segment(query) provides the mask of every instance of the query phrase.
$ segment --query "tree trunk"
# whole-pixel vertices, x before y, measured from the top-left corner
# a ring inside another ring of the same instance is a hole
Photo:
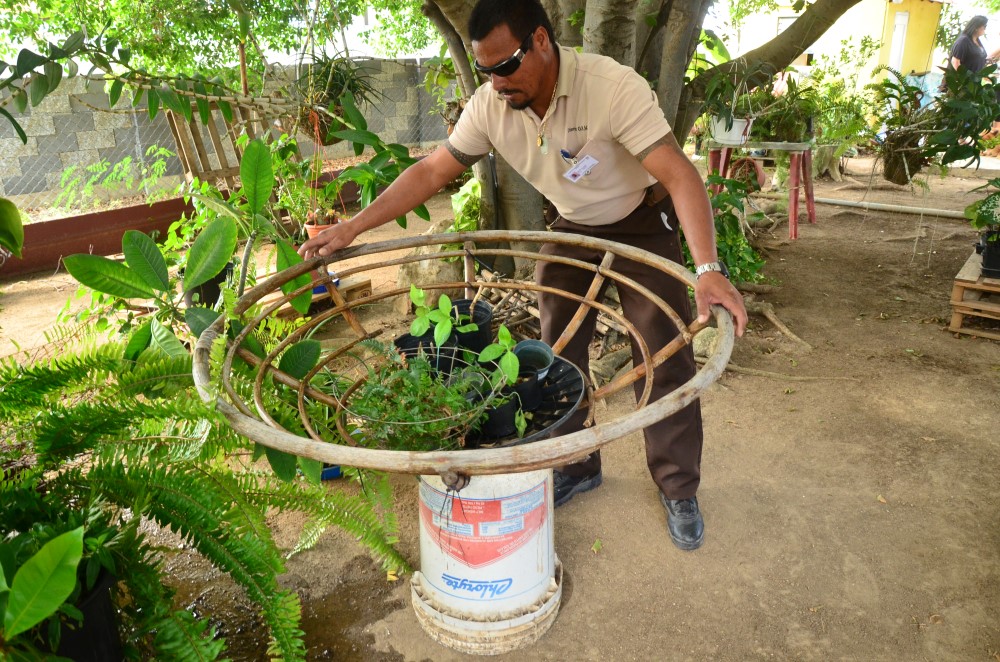
[[[637,0],[604,0],[600,2],[587,2],[583,34],[583,51],[590,53],[596,53],[606,55],[627,66],[633,66],[635,57],[635,16]]]
[[[493,195],[494,187],[493,174],[488,157],[480,160],[474,168],[482,189],[480,229],[532,231],[542,231],[546,230],[542,212],[543,197],[500,157],[496,156],[495,161],[497,196]],[[494,263],[494,269],[505,274],[521,277],[531,277],[535,261],[499,256]],[[538,245],[533,242],[510,242],[510,248],[537,253]]]

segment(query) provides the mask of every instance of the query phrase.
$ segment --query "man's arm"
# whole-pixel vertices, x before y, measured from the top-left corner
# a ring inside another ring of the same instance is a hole
[[[298,252],[307,258],[317,255],[325,256],[352,243],[356,237],[366,231],[384,224],[412,210],[438,192],[441,188],[461,174],[467,167],[445,146],[441,146],[428,156],[405,170],[390,186],[367,207],[349,221],[340,223],[322,232],[318,236],[303,243]]]
[[[668,133],[637,156],[646,170],[662,184],[671,196],[675,211],[696,266],[716,261],[717,255],[713,215],[704,183],[695,167],[679,147],[672,133]],[[709,305],[720,304],[732,314],[735,320],[737,335],[742,336],[747,320],[747,315],[742,297],[732,284],[718,272],[707,272],[698,278],[695,291],[698,318],[699,322],[707,322],[709,315]]]

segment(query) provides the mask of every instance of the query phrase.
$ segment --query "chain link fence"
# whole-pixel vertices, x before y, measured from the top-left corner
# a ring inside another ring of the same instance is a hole
[[[29,141],[24,145],[7,122],[0,122],[0,195],[12,199],[30,222],[62,217],[143,200],[149,201],[170,196],[184,180],[175,142],[163,111],[150,120],[145,106],[134,107],[125,97],[113,108],[109,108],[107,95],[98,89],[88,89],[82,77],[66,80],[38,106],[17,114],[10,103],[5,104],[25,130]],[[435,110],[435,99],[422,87],[426,69],[411,60],[369,60],[363,65],[382,97],[376,104],[363,108],[371,130],[388,142],[400,143],[414,149],[429,149],[447,138],[444,120]],[[355,156],[349,146],[343,143],[322,149],[325,159],[339,159]],[[306,136],[296,136],[304,157],[315,153],[315,145]]]

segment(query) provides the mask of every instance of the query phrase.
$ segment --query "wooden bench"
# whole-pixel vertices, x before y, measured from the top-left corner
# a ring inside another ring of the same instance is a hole
[[[982,277],[982,263],[981,256],[974,252],[966,262],[955,279],[951,298],[952,314],[949,330],[957,333],[1000,340],[1000,332],[962,326],[964,318],[968,316],[1000,320],[1000,279]]]

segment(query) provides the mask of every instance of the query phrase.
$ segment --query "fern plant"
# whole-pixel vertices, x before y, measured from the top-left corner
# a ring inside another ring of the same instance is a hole
[[[285,482],[247,461],[251,455],[247,440],[238,437],[194,391],[189,357],[171,357],[148,351],[134,360],[124,359],[126,342],[101,344],[85,343],[58,356],[23,365],[9,359],[0,363],[0,500],[5,504],[0,526],[0,612],[8,607],[15,588],[24,589],[22,567],[38,568],[42,549],[58,540],[66,548],[66,534],[79,531],[84,543],[78,559],[70,553],[72,591],[66,596],[54,595],[50,610],[29,626],[0,632],[0,658],[34,655],[57,648],[62,630],[79,616],[72,602],[94,586],[95,577],[104,570],[117,578],[127,653],[134,659],[218,659],[225,647],[208,621],[172,607],[173,591],[164,581],[161,554],[155,551],[138,524],[146,519],[174,532],[238,584],[258,607],[271,635],[269,655],[283,660],[305,659],[298,597],[276,583],[285,563],[264,519],[269,509],[302,511],[309,521],[295,551],[308,548],[328,526],[340,526],[356,536],[389,569],[406,569],[406,563],[393,548],[395,529],[376,509],[377,498],[329,491],[301,476]]]

